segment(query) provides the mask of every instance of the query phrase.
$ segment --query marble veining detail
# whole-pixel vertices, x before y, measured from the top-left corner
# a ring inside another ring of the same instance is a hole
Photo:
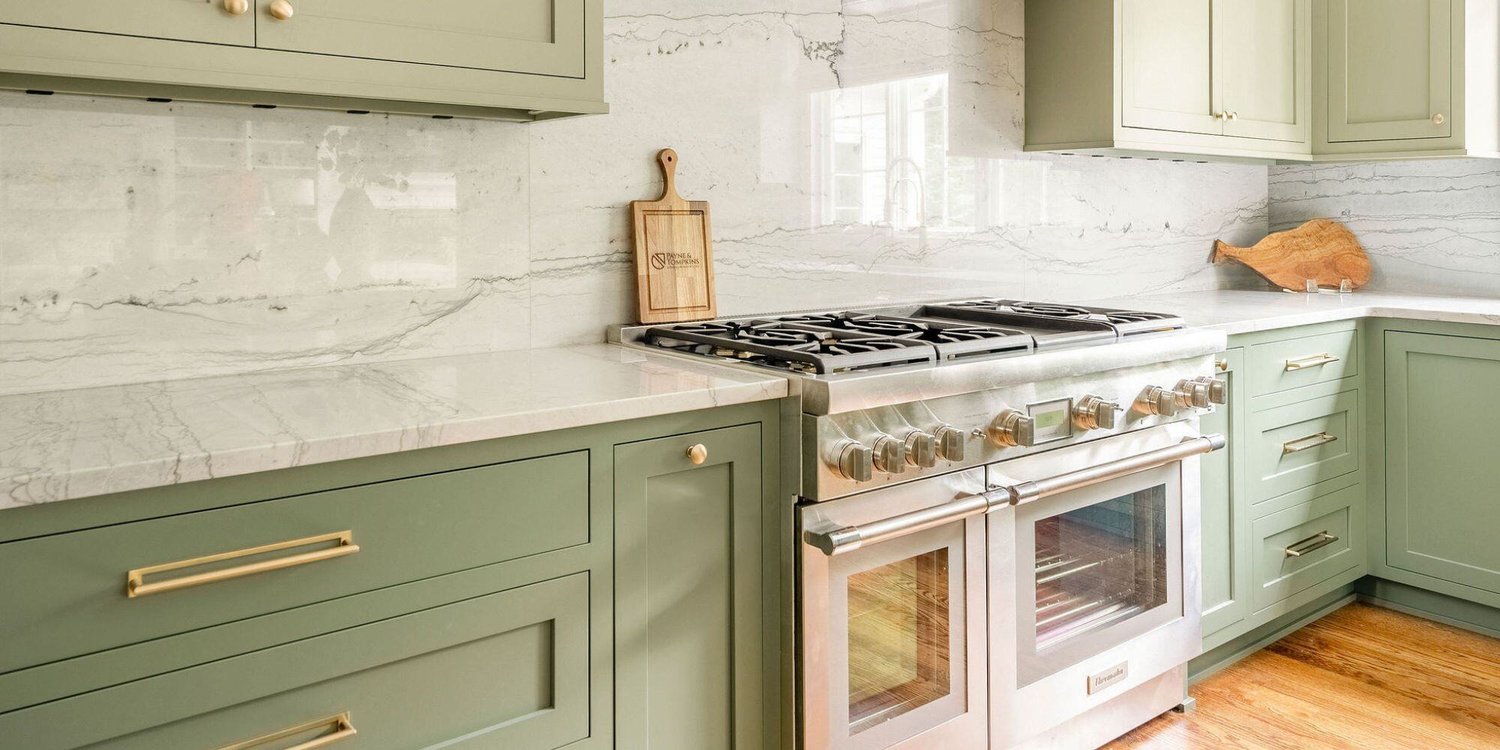
[[[1180,315],[1190,326],[1213,329],[1231,335],[1370,317],[1500,326],[1500,299],[1362,291],[1351,294],[1308,294],[1272,291],[1218,290],[1195,292],[1182,292],[1169,295],[1097,300],[1097,304],[1112,306],[1132,305],[1136,308]]]
[[[1270,220],[1272,230],[1291,228],[1311,218],[1330,217],[1347,223],[1370,255],[1376,273],[1368,289],[1402,293],[1440,293],[1500,297],[1500,165],[1493,160],[1450,159],[1440,160],[1338,165],[1303,165],[1272,168],[1269,176]]]
[[[1022,0],[732,0],[710,4],[673,0],[611,0],[605,21],[607,115],[529,125],[0,93],[0,325],[0,393],[598,342],[606,325],[629,320],[634,298],[627,202],[659,192],[653,154],[669,144],[682,153],[681,190],[713,202],[720,308],[726,315],[975,294],[1067,298],[1236,286],[1251,277],[1206,263],[1213,238],[1253,243],[1266,229],[1266,168],[1023,154],[1024,32]]]

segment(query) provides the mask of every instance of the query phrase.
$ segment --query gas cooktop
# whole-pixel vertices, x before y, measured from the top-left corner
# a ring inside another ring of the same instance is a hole
[[[1166,314],[998,299],[982,299],[869,309],[742,318],[633,328],[624,331],[624,338],[649,346],[813,375],[827,375],[901,367],[932,367],[963,360],[1024,355],[1042,350],[1113,343],[1131,336],[1185,328],[1182,319]]]

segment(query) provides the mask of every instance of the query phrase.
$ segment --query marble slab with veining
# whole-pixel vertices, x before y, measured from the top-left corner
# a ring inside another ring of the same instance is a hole
[[[0,396],[0,510],[118,492],[475,441],[778,398],[788,394],[786,378],[603,344],[573,347],[340,366]]]
[[[1271,291],[1239,291],[1221,290],[1103,300],[1094,304],[1175,314],[1181,316],[1189,326],[1218,329],[1229,335],[1287,328],[1333,321],[1375,317],[1455,323],[1500,325],[1500,299],[1373,292],[1356,292],[1349,294],[1312,294]]]

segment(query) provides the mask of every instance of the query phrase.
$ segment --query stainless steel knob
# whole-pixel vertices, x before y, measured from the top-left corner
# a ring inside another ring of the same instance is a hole
[[[1228,396],[1228,383],[1221,379],[1210,376],[1200,376],[1194,380],[1203,384],[1207,391],[1207,398],[1210,403],[1222,405],[1227,404]]]
[[[1031,446],[1035,444],[1034,420],[1018,411],[1008,409],[1000,413],[989,426],[988,434],[991,440],[1001,447],[1016,446]]]
[[[1156,386],[1150,386],[1143,391],[1137,399],[1133,408],[1144,415],[1173,417],[1180,409],[1180,396],[1179,392]]]
[[[941,425],[933,431],[935,439],[937,455],[944,460],[952,462],[960,462],[964,460],[966,447],[967,433],[950,425]]]
[[[857,482],[865,482],[871,480],[873,475],[873,453],[869,447],[852,440],[844,440],[839,442],[831,452],[832,458],[831,464],[834,471],[847,479]]]
[[[912,430],[907,434],[903,443],[904,458],[907,464],[921,468],[931,468],[936,466],[938,458],[936,437],[932,434],[919,430]]]
[[[1178,382],[1176,388],[1179,406],[1186,408],[1208,408],[1211,404],[1208,385],[1200,380],[1189,380],[1185,379]]]
[[[1085,431],[1097,429],[1114,429],[1117,425],[1117,414],[1123,410],[1118,403],[1106,400],[1097,395],[1089,394],[1079,399],[1075,404],[1073,410],[1073,421],[1076,427]]]
[[[904,443],[888,435],[881,435],[873,442],[873,463],[875,469],[890,474],[900,474],[905,472]]]

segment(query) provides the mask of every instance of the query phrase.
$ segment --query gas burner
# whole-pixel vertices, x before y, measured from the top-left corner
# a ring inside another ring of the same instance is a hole
[[[923,343],[899,338],[877,337],[850,331],[783,320],[757,320],[747,321],[720,321],[649,328],[644,334],[645,341],[655,346],[730,359],[809,374],[831,374],[906,365],[932,365],[935,358],[933,350]]]
[[[919,321],[869,314],[846,313],[805,315],[777,318],[779,322],[804,324],[853,331],[873,336],[902,338],[920,336],[930,329],[928,325]]]
[[[985,301],[966,304],[982,307],[1007,308],[1012,311],[1023,314],[1067,319],[1090,318],[1093,314],[1089,309],[1075,306],[1058,304],[1014,301]]]

